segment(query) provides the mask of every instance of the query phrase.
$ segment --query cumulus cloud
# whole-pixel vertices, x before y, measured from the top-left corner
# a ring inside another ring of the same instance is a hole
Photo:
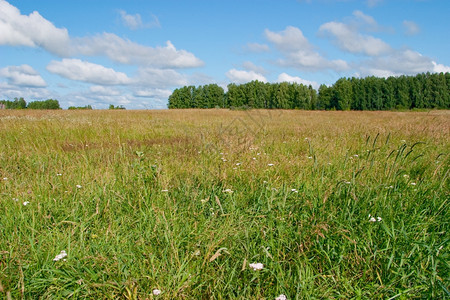
[[[277,82],[286,82],[302,84],[307,86],[311,85],[313,88],[317,89],[319,88],[319,84],[317,82],[313,81],[306,80],[296,76],[292,76],[287,74],[288,73],[281,73],[278,77]]]
[[[227,72],[226,71],[226,75],[230,80],[231,82],[240,84],[249,82],[255,80],[257,80],[263,82],[267,82],[267,79],[261,74],[259,74],[254,71],[248,71],[242,70],[232,69]]]
[[[245,48],[247,51],[257,53],[265,52],[269,52],[270,50],[269,46],[267,44],[251,43],[247,43],[247,44]]]
[[[370,56],[377,56],[389,53],[392,49],[389,45],[380,39],[371,36],[358,33],[356,29],[346,24],[338,22],[330,22],[320,25],[319,32],[324,33],[332,37],[337,46],[341,49],[353,53],[357,53],[364,54]]]
[[[46,83],[43,78],[39,74],[39,73],[30,66],[25,64],[20,66],[10,66],[0,69],[0,77],[5,77],[10,85],[25,87],[45,87]]]
[[[155,88],[150,89],[146,88],[144,89],[139,89],[134,92],[134,94],[136,97],[140,97],[161,99],[166,99],[172,94],[172,90]]]
[[[105,33],[88,37],[71,38],[66,28],[58,28],[35,11],[29,15],[22,15],[18,9],[4,0],[0,0],[0,45],[39,47],[51,53],[61,57],[69,57],[77,55],[98,56],[106,56],[113,61],[124,64],[141,65],[166,68],[193,68],[203,66],[203,62],[193,54],[185,50],[179,50],[169,41],[163,46],[151,47],[139,44],[110,33]],[[124,11],[120,11],[127,25],[133,28],[152,26],[159,26],[159,22],[156,16],[152,16],[153,20],[148,23],[143,23],[140,15],[129,15]]]
[[[432,61],[433,67],[433,72],[440,73],[445,73],[449,72],[450,74],[450,66],[446,66],[441,64],[438,64],[434,61]]]
[[[78,53],[90,56],[101,55],[105,55],[112,60],[124,64],[130,64],[161,67],[166,68],[191,68],[203,66],[203,62],[193,54],[185,50],[177,50],[173,44],[168,40],[165,47],[152,47],[141,45],[111,33],[105,33],[91,37],[75,38],[73,46]]]
[[[95,86],[91,86],[89,89],[90,92],[96,95],[113,96],[117,96],[121,94],[121,91],[117,89],[109,87],[107,87],[99,85],[93,85]]]
[[[143,67],[138,70],[137,75],[133,80],[134,84],[142,86],[159,87],[164,87],[181,86],[188,85],[188,81],[186,77],[174,70],[170,69],[160,69],[148,67]]]
[[[255,64],[250,61],[247,61],[242,64],[242,66],[243,68],[248,71],[253,71],[260,74],[266,74],[267,72],[263,67],[255,65]]]
[[[404,30],[405,34],[410,36],[418,34],[420,32],[420,28],[419,27],[416,23],[412,21],[404,20],[403,23]]]
[[[22,15],[18,9],[7,2],[3,0],[0,0],[0,45],[40,47],[55,55],[64,56],[68,54],[70,39],[67,29],[63,28],[57,28],[50,22],[44,18],[36,11],[33,12],[29,15]]]
[[[273,43],[278,50],[284,54],[285,58],[278,61],[279,64],[283,66],[289,66],[304,70],[314,71],[326,69],[332,69],[338,71],[347,70],[348,66],[346,62],[342,60],[328,60],[319,54],[304,36],[301,30],[295,27],[289,26],[286,29],[280,32],[273,32],[267,29],[265,31],[266,38],[272,43]]]
[[[88,62],[77,59],[64,59],[61,61],[52,61],[48,64],[47,69],[50,72],[61,76],[68,79],[102,85],[121,85],[130,83],[130,80],[126,74],[121,72],[118,72],[110,68],[107,68],[101,65]]]
[[[437,63],[428,57],[424,56],[418,52],[408,49],[396,50],[390,54],[385,56],[373,58],[362,62],[359,67],[362,76],[366,76],[373,75],[383,77],[403,75],[413,75],[425,72],[438,72],[447,70],[450,70],[450,67]]]
[[[156,27],[160,28],[161,26],[159,20],[155,15],[151,15],[152,19],[150,22],[146,23],[143,22],[140,14],[136,14],[132,15],[123,10],[119,10],[119,13],[121,17],[121,19],[124,25],[130,29],[133,30],[144,28],[151,28]]]
[[[29,102],[29,99],[47,99],[54,96],[45,88],[41,87],[30,87],[24,86],[12,85],[7,82],[0,82],[0,92],[1,98],[10,99],[18,98],[22,97]]]

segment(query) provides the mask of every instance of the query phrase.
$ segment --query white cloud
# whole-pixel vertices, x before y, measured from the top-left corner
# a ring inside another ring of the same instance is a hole
[[[50,22],[44,18],[36,11],[27,16],[28,15],[22,15],[18,9],[7,2],[3,0],[0,0],[0,45],[40,47],[51,53],[61,56],[67,55],[69,47],[70,40],[67,29],[63,28],[57,28]]]
[[[289,26],[283,31],[279,32],[273,32],[267,29],[265,31],[266,38],[272,43],[284,54],[285,58],[278,61],[279,65],[294,67],[303,70],[315,71],[325,69],[332,69],[338,71],[347,70],[348,66],[346,62],[342,60],[328,60],[319,54],[304,36],[301,30],[295,27]]]
[[[420,28],[419,27],[416,23],[412,21],[405,20],[403,21],[403,25],[405,32],[405,34],[410,36],[418,34],[420,32]]]
[[[251,52],[258,53],[265,52],[269,52],[270,50],[268,45],[266,44],[252,43],[248,43],[245,48],[249,51]]]
[[[50,94],[50,93],[46,88],[38,87],[31,87],[12,85],[6,82],[0,82],[0,99],[11,99],[23,97],[28,103],[32,99],[40,100],[43,99],[47,99],[54,96]]]
[[[188,81],[186,77],[174,70],[170,69],[160,69],[148,67],[147,68],[139,68],[137,75],[133,80],[133,83],[140,86],[158,87],[163,88],[167,87],[180,86],[188,85]]]
[[[203,62],[193,54],[185,50],[177,50],[169,40],[164,46],[151,47],[139,44],[120,37],[112,33],[105,33],[89,37],[70,38],[67,29],[55,27],[52,23],[44,18],[36,11],[28,15],[22,15],[18,9],[4,0],[0,0],[0,45],[38,47],[64,58],[81,54],[89,56],[106,56],[113,61],[125,64],[129,64],[168,68],[193,68],[203,66]],[[148,23],[143,23],[139,15],[130,16],[123,11],[123,16],[131,27],[137,27],[160,26],[157,17],[152,15],[152,21]]]
[[[64,59],[61,61],[52,61],[48,64],[47,69],[48,71],[69,79],[102,85],[121,85],[130,83],[130,80],[126,74],[100,65],[76,59]]]
[[[450,67],[440,64],[438,64],[427,57],[415,51],[408,49],[403,50],[395,50],[390,54],[385,56],[379,57],[364,61],[360,64],[359,69],[362,76],[367,76],[371,75],[383,77],[403,75],[414,75],[425,72],[438,72],[448,70],[450,70]]]
[[[346,24],[338,22],[329,22],[320,26],[319,31],[322,33],[329,33],[335,40],[335,42],[340,49],[353,53],[357,53],[364,54],[370,56],[377,56],[389,53],[392,49],[389,45],[380,39],[371,36],[359,34],[356,29]]]
[[[157,47],[155,48],[138,44],[120,37],[111,33],[103,33],[103,34],[91,37],[78,38],[74,40],[74,47],[76,52],[82,54],[91,56],[100,55],[105,55],[112,60],[124,64],[131,64],[149,66],[154,66],[166,68],[191,68],[203,66],[203,62],[190,52],[183,50],[177,50],[173,44],[168,40],[165,47]]]
[[[286,82],[302,84],[307,86],[311,85],[313,88],[317,89],[319,88],[319,84],[317,82],[313,81],[306,80],[296,76],[292,76],[285,73],[281,73],[278,77],[277,82]]]
[[[117,96],[121,94],[121,91],[117,89],[114,88],[97,85],[96,85],[89,87],[89,91],[94,94],[98,95],[111,96]]]
[[[45,87],[46,83],[43,78],[39,74],[39,73],[30,66],[25,64],[20,66],[10,66],[0,69],[0,77],[4,77],[7,78],[9,84],[17,86],[28,87]]]
[[[260,74],[266,74],[267,72],[263,67],[255,65],[255,64],[249,61],[245,61],[242,65],[243,68],[248,71],[253,71]]]
[[[255,80],[257,80],[263,82],[267,82],[267,79],[261,74],[259,74],[253,71],[248,71],[233,69],[232,69],[227,72],[226,71],[226,75],[231,81],[231,82],[240,84],[249,82]]]
[[[119,10],[119,12],[122,21],[125,26],[132,30],[134,30],[142,28],[151,28],[156,27],[160,28],[161,26],[159,20],[155,15],[151,15],[152,19],[150,22],[146,23],[143,22],[140,14],[138,14],[132,15],[123,10]]]
[[[134,95],[138,97],[152,98],[161,99],[168,99],[168,97],[172,94],[172,90],[155,88],[153,89],[139,89],[134,92]]]
[[[433,72],[440,73],[445,73],[449,72],[450,74],[450,66],[446,66],[441,64],[438,64],[434,61],[432,61],[433,67]]]

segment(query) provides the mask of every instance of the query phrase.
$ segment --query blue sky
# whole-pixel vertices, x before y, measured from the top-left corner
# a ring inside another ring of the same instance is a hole
[[[106,1],[76,0],[55,1],[45,0],[0,0],[0,99],[23,97],[28,101],[58,99],[62,107],[91,105],[95,108],[107,108],[109,104],[122,105],[130,109],[153,109],[166,108],[168,97],[176,87],[216,83],[225,88],[230,83],[243,83],[253,80],[272,82],[288,81],[309,84],[316,88],[321,84],[332,84],[340,77],[349,77],[414,75],[423,72],[450,72],[450,17],[450,0],[284,0],[178,1],[110,0]]]

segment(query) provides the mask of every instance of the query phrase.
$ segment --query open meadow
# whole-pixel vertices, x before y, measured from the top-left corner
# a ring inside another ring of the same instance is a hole
[[[289,299],[449,299],[449,220],[450,111],[408,112],[339,112],[279,110],[214,110],[106,111],[58,111],[0,110],[0,298],[16,299],[283,299],[282,294]]]

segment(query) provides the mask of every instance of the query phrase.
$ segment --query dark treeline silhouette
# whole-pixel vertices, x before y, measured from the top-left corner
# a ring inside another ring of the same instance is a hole
[[[27,104],[23,97],[19,98],[15,98],[12,102],[12,100],[0,100],[0,108],[5,109],[61,109],[60,105],[58,101],[59,100],[50,99],[42,101],[33,101]]]
[[[322,84],[317,91],[311,87],[302,84],[285,82],[279,83],[265,83],[258,81],[254,81],[244,84],[237,85],[232,83],[228,85],[228,90],[226,94],[223,89],[216,84],[205,85],[197,87],[193,86],[187,86],[177,89],[169,97],[168,108],[255,108],[278,109],[339,110],[382,110],[405,109],[450,109],[450,73],[423,73],[415,76],[404,76],[384,78],[373,77],[359,78],[341,78],[329,87]]]

